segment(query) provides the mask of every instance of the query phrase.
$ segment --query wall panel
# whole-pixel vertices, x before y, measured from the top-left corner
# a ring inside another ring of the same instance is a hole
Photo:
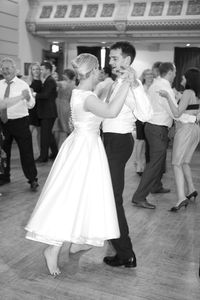
[[[10,15],[5,14],[1,12],[0,13],[0,27],[4,27],[16,29],[18,28],[18,17]]]
[[[19,67],[19,57],[18,59],[19,53],[18,45],[19,43],[19,9],[18,0],[0,0],[0,59],[5,56],[9,56],[13,58],[16,62]]]
[[[0,40],[7,41],[9,41],[13,42],[18,43],[18,30],[16,29],[13,30],[13,29],[6,28],[2,27],[0,27]]]
[[[4,13],[5,14],[12,15],[16,17],[18,16],[18,1],[1,0],[0,1],[0,12]]]

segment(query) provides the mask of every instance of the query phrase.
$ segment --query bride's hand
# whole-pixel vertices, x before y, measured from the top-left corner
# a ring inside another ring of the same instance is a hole
[[[137,80],[136,74],[135,70],[131,67],[127,67],[129,68],[123,70],[123,75],[121,77],[124,81],[129,82],[131,86],[132,87],[134,88],[138,86],[139,84]]]

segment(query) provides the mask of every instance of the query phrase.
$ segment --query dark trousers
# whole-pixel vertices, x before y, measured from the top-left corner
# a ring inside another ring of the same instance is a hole
[[[129,230],[124,211],[123,204],[123,198],[122,196],[124,188],[124,184],[125,168],[126,164],[132,153],[133,149],[134,142],[131,133],[127,134],[105,133],[103,135],[104,144],[109,164],[114,194],[116,205],[118,219],[120,231],[120,238],[116,239],[112,239],[111,242],[114,247],[116,251],[118,256],[122,259],[126,259],[133,256],[132,244],[129,235]]]
[[[40,143],[41,141],[40,148],[40,158],[45,161],[48,160],[49,153],[49,149],[50,147],[53,156],[56,156],[58,152],[56,141],[52,133],[52,129],[55,121],[55,118],[48,118],[46,119],[40,119]]]
[[[150,160],[147,164],[144,171],[139,185],[136,191],[133,196],[132,200],[135,202],[144,201],[150,192],[156,191],[163,187],[161,181],[165,164],[167,151],[168,141],[168,129],[166,126],[162,126],[146,123],[145,128],[145,135],[149,145],[149,150]]]
[[[37,175],[37,171],[34,160],[33,152],[32,137],[31,133],[29,129],[29,118],[27,117],[12,120],[8,120],[8,123],[2,124],[3,132],[5,138],[3,142],[3,147],[2,147],[6,154],[7,158],[6,165],[5,174],[0,177],[2,178],[9,179],[10,175],[10,168],[11,150],[13,139],[15,140],[18,146],[20,154],[20,159],[23,171],[26,178],[30,181],[36,180]]]

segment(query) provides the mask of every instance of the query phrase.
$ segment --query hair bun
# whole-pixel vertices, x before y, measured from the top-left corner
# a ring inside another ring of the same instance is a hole
[[[83,78],[81,79],[87,78],[87,77],[91,71],[98,67],[98,62],[97,58],[93,55],[88,53],[81,53],[83,54],[78,55],[71,63],[74,69],[77,74],[79,79]]]

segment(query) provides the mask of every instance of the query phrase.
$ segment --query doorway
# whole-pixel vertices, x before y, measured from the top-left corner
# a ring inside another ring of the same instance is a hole
[[[43,62],[45,60],[49,61],[54,65],[56,69],[54,70],[58,73],[59,79],[60,81],[63,73],[64,67],[63,69],[64,63],[64,57],[62,49],[56,53],[54,53],[50,50],[44,50],[43,48],[42,58]]]

